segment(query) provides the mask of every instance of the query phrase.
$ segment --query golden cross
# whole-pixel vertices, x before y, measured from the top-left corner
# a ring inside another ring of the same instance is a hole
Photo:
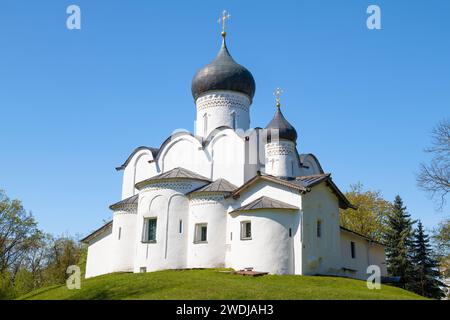
[[[274,92],[274,94],[276,98],[276,103],[277,107],[280,107],[281,105],[280,101],[281,95],[283,92],[283,90],[282,89],[278,87]]]
[[[222,25],[222,35],[224,35],[227,33],[225,32],[226,26],[226,20],[230,19],[231,17],[231,15],[225,10],[224,10],[221,17],[218,19],[218,23]]]

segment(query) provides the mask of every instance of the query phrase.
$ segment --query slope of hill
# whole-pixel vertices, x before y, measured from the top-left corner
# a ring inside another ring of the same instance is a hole
[[[189,270],[177,271],[173,270],[139,274],[123,273],[111,274],[81,281],[81,290],[69,290],[64,286],[56,286],[39,289],[24,296],[20,299],[54,300],[73,299],[89,300],[94,299],[167,299],[180,300],[203,299],[271,299],[275,300],[282,299],[348,299],[387,299],[391,300],[402,299],[423,299],[422,297],[407,291],[382,284],[381,290],[369,290],[364,281],[333,277],[283,276],[270,275],[261,277],[247,277],[231,274],[225,270],[207,269],[205,270]]]

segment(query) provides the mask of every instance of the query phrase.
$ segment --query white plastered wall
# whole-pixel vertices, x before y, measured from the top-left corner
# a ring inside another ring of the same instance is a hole
[[[340,252],[340,232],[339,209],[338,199],[327,186],[323,181],[320,185],[314,186],[310,192],[302,196],[303,235],[302,239],[303,245],[303,262],[302,266],[304,275],[328,274],[339,274],[341,269]],[[317,237],[317,221],[321,220],[321,237]]]
[[[296,151],[296,146],[294,142],[285,140],[280,140],[269,143],[265,145],[265,151],[266,159],[265,172],[270,175],[281,177],[293,177],[298,175],[299,171],[299,163]]]
[[[122,211],[114,212],[113,224],[110,245],[112,246],[111,265],[112,272],[132,272],[134,268],[135,245],[137,215],[135,209],[134,212]]]
[[[188,230],[189,234],[188,241],[188,268],[213,268],[224,267],[225,263],[225,248],[226,226],[227,215],[225,207],[223,203],[225,202],[223,195],[211,193],[192,196],[190,200],[190,212]],[[207,243],[195,243],[195,228],[196,224],[204,224],[207,224]]]
[[[299,210],[256,210],[258,211],[228,214],[226,242],[226,265],[235,269],[251,267],[256,270],[276,274],[302,274],[301,251],[301,236],[300,232],[301,218]],[[269,182],[258,182],[245,192],[239,198],[228,211],[232,211],[237,208],[247,204],[263,196],[270,197],[297,207],[301,208],[301,197],[298,191]],[[241,225],[242,221],[250,221],[252,225],[252,240],[241,240]],[[291,237],[289,237],[289,229],[291,229]]]
[[[210,91],[200,96],[196,101],[197,114],[196,123],[196,135],[206,138],[214,129],[225,126],[235,129],[240,129],[247,130],[250,126],[250,115],[249,111],[250,105],[250,100],[245,94],[229,91]]]
[[[86,272],[85,277],[88,278],[112,272],[111,264],[112,236],[110,227],[108,230],[102,233],[90,242],[89,243],[88,251],[87,255]]]
[[[386,277],[387,273],[385,262],[385,256],[384,247],[378,244],[369,242],[367,239],[344,230],[341,230],[341,259],[342,267],[346,269],[344,275],[363,280],[366,280],[370,275],[366,273],[368,266],[373,265],[380,267],[381,275]],[[355,257],[352,259],[351,250],[351,242],[355,242]]]
[[[128,198],[138,193],[138,191],[135,187],[136,183],[144,180],[158,174],[156,164],[148,162],[154,160],[152,153],[148,149],[143,149],[134,154],[132,158],[124,170],[123,176],[122,191],[122,199]]]
[[[141,268],[145,267],[147,271],[184,268],[187,266],[187,242],[189,230],[185,227],[189,225],[189,201],[185,194],[206,184],[203,182],[191,181],[173,181],[156,185],[141,191],[138,208],[136,235],[136,254],[135,259],[134,272],[139,272]],[[156,239],[156,243],[149,243],[143,242],[144,224],[144,218],[157,218]],[[183,232],[179,233],[179,223],[181,219],[183,226]]]
[[[179,136],[172,138],[170,142],[166,144],[160,152],[158,159],[158,165],[161,171],[160,173],[167,172],[175,168],[180,167],[190,170],[206,177],[210,178],[211,174],[210,157],[203,149],[202,145],[199,140],[189,134],[184,134]]]
[[[231,129],[227,129],[218,133],[207,146],[207,152],[211,155],[212,163],[212,181],[221,178],[225,179],[237,186],[244,184],[245,180],[244,167],[245,169],[245,143],[244,139]]]

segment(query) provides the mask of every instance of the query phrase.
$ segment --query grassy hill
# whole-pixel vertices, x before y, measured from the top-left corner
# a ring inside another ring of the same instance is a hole
[[[20,299],[36,299],[40,300],[55,299],[164,299],[180,300],[201,299],[275,299],[383,299],[422,299],[422,297],[401,289],[385,285],[379,290],[368,290],[364,281],[332,277],[284,276],[271,275],[260,277],[246,277],[225,272],[225,270],[208,269],[202,270],[164,271],[138,274],[122,273],[106,275],[81,281],[81,290],[69,290],[64,286],[56,286],[40,289],[28,294]]]

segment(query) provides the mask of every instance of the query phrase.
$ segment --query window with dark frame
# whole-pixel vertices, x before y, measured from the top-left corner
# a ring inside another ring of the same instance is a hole
[[[179,220],[179,233],[182,234],[183,232],[183,221],[181,220]]]
[[[251,240],[252,238],[251,226],[251,222],[249,221],[245,221],[241,222],[241,240]]]
[[[350,245],[351,249],[351,255],[352,259],[355,259],[356,258],[355,243],[356,242],[351,241]]]
[[[156,218],[148,218],[146,219],[145,220],[145,229],[143,242],[151,243],[155,243],[156,241],[157,220]]]
[[[206,243],[207,241],[207,224],[205,223],[199,223],[201,224],[196,224],[195,226],[194,243]]]

